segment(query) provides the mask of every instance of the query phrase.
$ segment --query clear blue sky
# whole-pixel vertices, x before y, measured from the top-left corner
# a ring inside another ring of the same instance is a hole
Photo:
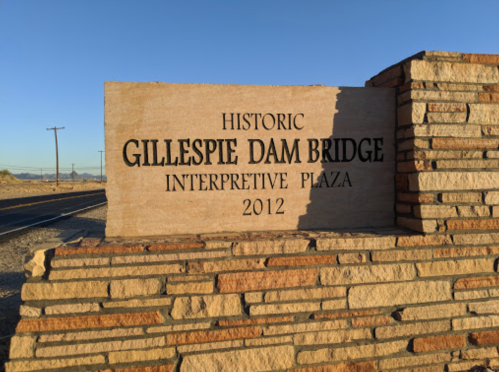
[[[55,168],[54,133],[45,129],[54,126],[66,126],[59,134],[60,167],[65,170],[75,163],[76,171],[99,174],[100,158],[99,150],[104,150],[104,128],[103,85],[105,81],[121,81],[232,84],[362,86],[366,80],[383,69],[422,50],[436,50],[499,54],[499,1],[387,0],[302,0],[200,1],[134,0],[0,0],[0,169],[8,169],[15,173],[23,170],[15,167],[39,169]]]

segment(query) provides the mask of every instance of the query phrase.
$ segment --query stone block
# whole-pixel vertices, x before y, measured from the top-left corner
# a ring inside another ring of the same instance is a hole
[[[129,256],[123,256],[113,257],[111,260],[112,265],[139,263],[165,262],[176,261],[190,260],[203,259],[212,259],[226,257],[229,255],[229,251],[228,250],[224,251],[216,251],[194,252],[179,252],[164,254],[135,255]]]
[[[72,358],[40,360],[30,360],[10,362],[6,364],[6,372],[27,372],[39,370],[69,368],[79,366],[88,366],[101,364],[105,364],[105,357],[101,355],[95,355],[95,356]]]
[[[262,328],[255,326],[246,327],[232,328],[211,331],[213,330],[194,331],[181,333],[167,334],[167,345],[176,345],[193,344],[224,341],[239,339],[254,338],[260,336],[262,333]]]
[[[240,326],[245,325],[268,324],[279,323],[292,322],[295,318],[292,316],[288,315],[288,316],[271,317],[259,318],[253,318],[237,320],[221,320],[217,321],[217,326]]]
[[[447,203],[481,203],[482,201],[482,193],[478,192],[471,192],[465,193],[467,192],[463,193],[443,193],[442,196],[442,202]]]
[[[463,53],[463,60],[469,63],[478,64],[491,64],[495,65],[499,64],[499,57],[498,55],[490,54],[479,54]]]
[[[429,319],[450,318],[466,315],[467,311],[466,304],[460,303],[452,303],[454,304],[431,305],[405,308],[401,310],[396,311],[395,315],[398,320],[404,321],[425,320]]]
[[[433,151],[432,149],[427,151],[414,151],[413,155],[415,159],[437,160],[442,159],[479,159],[483,158],[483,151],[472,151],[466,150],[460,151],[438,150]]]
[[[345,363],[330,365],[325,365],[310,367],[306,367],[289,370],[288,372],[377,372],[376,364],[372,360],[367,362],[353,363]]]
[[[321,331],[332,330],[344,329],[348,327],[348,324],[346,320],[341,319],[341,320],[326,321],[312,322],[300,323],[296,323],[285,325],[276,325],[262,326],[265,336],[271,335],[292,334],[297,334],[307,332]]]
[[[214,289],[214,286],[211,280],[208,282],[197,282],[183,283],[167,284],[166,288],[167,290],[167,294],[170,295],[197,294],[206,294],[213,293]]]
[[[406,81],[415,80],[442,82],[442,81],[456,83],[488,83],[495,84],[499,79],[499,72],[495,66],[489,66],[477,64],[468,64],[445,62],[432,62],[417,60],[412,60],[404,67],[405,73]]]
[[[371,339],[372,337],[371,333],[369,329],[357,329],[353,330],[342,330],[322,331],[306,333],[299,333],[294,336],[294,345],[307,345],[330,344],[346,343],[358,340],[362,340]]]
[[[479,102],[488,103],[499,103],[499,94],[493,93],[479,93]]]
[[[50,264],[52,268],[64,268],[71,267],[102,266],[109,265],[110,259],[108,258],[75,258],[73,259],[63,259],[51,260]]]
[[[436,162],[436,169],[495,169],[499,167],[499,160],[442,160]]]
[[[363,263],[367,262],[367,258],[366,254],[362,253],[340,253],[338,256],[338,260],[340,264],[348,264]]]
[[[312,288],[293,290],[288,290],[270,291],[265,294],[264,298],[266,303],[271,302],[296,301],[304,300],[333,298],[346,296],[346,287],[325,287],[323,288]]]
[[[405,173],[421,171],[428,171],[432,169],[432,167],[431,162],[427,161],[410,161],[406,162],[401,162],[397,163],[397,172],[401,173]]]
[[[30,358],[34,358],[34,353],[36,341],[36,336],[22,336],[14,335],[10,340],[10,350],[9,355],[10,359]]]
[[[102,281],[86,281],[84,282],[49,283],[37,282],[25,283],[22,288],[21,297],[23,301],[48,300],[73,299],[93,298],[108,297],[108,282]]]
[[[41,343],[50,342],[68,342],[86,340],[94,340],[112,338],[120,338],[122,339],[135,336],[143,336],[144,332],[142,328],[117,328],[109,330],[100,330],[86,331],[70,332],[51,334],[40,335],[37,341]]]
[[[496,188],[499,183],[499,172],[460,172],[428,172],[409,175],[409,185],[411,191],[424,191],[437,190],[441,191],[468,190],[477,190],[492,189]]]
[[[380,357],[400,352],[406,349],[408,342],[404,340],[398,341],[372,344],[368,345],[346,347],[331,349],[322,349],[311,351],[302,351],[298,353],[297,358],[298,364],[313,364],[336,361],[345,361],[368,358]]]
[[[468,248],[464,247],[457,248],[451,249],[452,248],[438,249],[434,250],[434,258],[451,257],[457,257],[480,256],[493,255],[499,253],[499,247],[472,247]]]
[[[417,125],[407,129],[404,133],[405,137],[409,137],[413,136],[420,137],[482,137],[482,127],[479,125],[467,125],[437,124],[429,124],[431,125]],[[456,114],[428,114],[428,117],[431,123],[463,123],[466,118],[466,113],[463,113],[459,118],[453,117],[438,117],[438,115],[444,116],[445,115],[458,115]]]
[[[263,292],[253,292],[251,293],[245,293],[244,296],[244,301],[249,304],[250,303],[256,303],[263,302]]]
[[[177,346],[177,351],[182,354],[187,353],[214,350],[229,349],[242,347],[244,344],[244,340],[236,340],[232,341],[227,341],[215,342],[199,344],[193,344]]]
[[[446,113],[434,112],[427,114],[427,119],[429,124],[438,123],[448,123],[452,124],[457,123],[464,123],[467,118],[467,112],[458,112]],[[468,126],[467,130],[475,134],[478,130],[481,134],[481,131],[478,126]],[[458,126],[454,126],[448,133],[460,133]],[[437,132],[445,133],[442,125]]]
[[[155,265],[133,266],[114,267],[92,268],[50,271],[49,280],[87,279],[92,278],[123,277],[146,276],[171,274],[184,272],[184,268],[183,265],[177,264],[172,264],[168,265]]]
[[[54,256],[78,255],[97,254],[103,254],[126,253],[135,253],[144,251],[144,247],[140,245],[106,245],[108,246],[93,247],[89,246],[83,247],[70,248],[66,247],[60,248],[56,248],[54,252]]]
[[[410,235],[408,236],[399,236],[397,242],[397,247],[415,247],[432,246],[436,246],[447,245],[452,244],[451,236],[447,235]]]
[[[433,354],[414,356],[401,357],[382,360],[378,363],[381,370],[392,369],[397,369],[407,367],[419,367],[424,365],[428,365],[440,363],[444,364],[451,361],[451,357],[450,353],[433,353]],[[412,369],[408,371],[414,370]]]
[[[324,319],[322,318],[331,319],[342,318],[347,317],[362,316],[369,315],[380,314],[383,312],[379,309],[374,309],[372,310],[363,310],[351,311],[339,312],[331,313],[313,314],[312,319]]]
[[[471,124],[499,125],[499,105],[481,104],[470,104],[470,114],[468,119],[468,123]]]
[[[419,232],[431,233],[436,231],[437,227],[437,223],[436,220],[424,220],[412,218],[397,217],[397,225],[403,227]]]
[[[428,106],[428,111],[431,112],[465,112],[467,111],[465,103],[429,103]]]
[[[482,346],[481,345],[495,344],[499,343],[499,331],[488,331],[486,332],[481,332],[471,333],[469,337],[470,344]]]
[[[241,315],[242,311],[241,301],[239,295],[235,294],[229,294],[227,295],[209,295],[203,296],[181,297],[175,298],[171,315],[173,319],[189,319],[202,318],[221,317]]]
[[[449,138],[434,138],[432,142],[432,148],[435,149],[497,149],[499,143],[499,139],[471,139]]]
[[[324,310],[333,310],[346,309],[347,307],[346,299],[337,299],[335,300],[323,300],[321,303],[321,309]]]
[[[256,346],[274,345],[279,344],[288,344],[293,342],[293,336],[281,336],[279,337],[271,337],[252,339],[247,339],[244,341],[244,345],[249,347]]]
[[[478,93],[474,92],[446,91],[434,91],[416,90],[412,90],[402,94],[397,97],[397,101],[399,105],[410,100],[423,101],[436,101],[443,102],[441,101],[460,102],[466,103],[473,102],[471,103],[478,102]]]
[[[235,256],[252,255],[284,254],[302,253],[306,251],[310,242],[308,239],[289,239],[287,240],[271,240],[251,241],[235,242],[233,245],[232,251]]]
[[[414,208],[414,213],[416,217],[421,218],[430,218],[434,219],[437,218],[441,218],[458,217],[458,215],[455,207],[450,206],[438,205],[415,205]]]
[[[419,261],[428,260],[432,258],[432,251],[429,249],[419,249],[417,250],[401,250],[381,252],[373,252],[371,256],[373,262],[385,262],[408,261]]]
[[[325,268],[320,268],[320,281],[322,285],[354,284],[361,283],[372,283],[413,280],[417,274],[413,264],[396,264],[394,265],[378,265],[356,266]]]
[[[485,193],[485,198],[484,200],[486,205],[499,205],[499,191],[490,191]]]
[[[453,236],[454,244],[457,245],[473,245],[494,244],[499,243],[499,233],[490,233],[486,232],[482,233],[475,234],[471,233],[463,234],[457,234]]]
[[[458,215],[461,217],[486,217],[490,216],[490,211],[489,207],[483,206],[459,206],[457,207],[458,211]]]
[[[63,330],[70,330],[92,328],[101,328],[145,325],[158,324],[163,322],[163,318],[159,312],[144,312],[140,313],[127,313],[99,315],[54,318],[32,319],[21,319],[16,328],[16,332],[20,333],[27,332],[41,332]]]
[[[449,282],[443,281],[426,281],[422,282],[413,282],[399,283],[381,284],[357,286],[350,289],[348,295],[348,301],[350,309],[355,309],[376,307],[380,307],[431,302],[437,302],[451,300],[451,286]]]
[[[255,259],[238,259],[230,260],[212,261],[192,262],[188,262],[188,273],[216,273],[226,271],[237,271],[242,270],[261,269],[265,268],[265,258],[257,258]]]
[[[272,314],[284,314],[301,313],[305,312],[307,313],[321,310],[321,302],[305,302],[303,303],[296,303],[276,304],[256,305],[252,305],[249,310],[251,316],[265,315]]]
[[[444,321],[437,321],[423,322],[408,324],[400,324],[392,326],[377,327],[375,331],[375,337],[378,339],[382,339],[402,337],[413,335],[425,334],[449,331],[451,328],[449,319]]]
[[[142,298],[140,299],[135,299],[123,301],[115,301],[103,302],[102,305],[105,308],[129,308],[150,307],[162,307],[171,305],[173,299],[169,298],[154,298],[148,299]]]
[[[465,330],[485,328],[491,328],[499,326],[499,315],[490,315],[488,316],[480,316],[464,318],[454,319],[452,321],[452,326],[453,330]]]
[[[183,358],[179,371],[181,372],[202,371],[233,372],[236,365],[239,372],[278,371],[290,368],[294,362],[294,350],[293,346],[284,346],[277,346],[220,352],[188,355]]]
[[[20,308],[20,316],[24,318],[38,318],[41,316],[42,310],[41,308],[30,306],[25,305],[21,305]]]
[[[160,280],[152,278],[154,279],[132,279],[116,280],[112,280],[110,284],[110,294],[111,298],[128,298],[140,296],[147,296],[156,295],[160,293],[161,285]]]
[[[491,348],[482,348],[476,349],[462,350],[460,353],[460,358],[466,360],[471,360],[486,359],[495,358],[499,357],[499,354],[497,348],[493,347],[489,347]]]
[[[293,269],[295,270],[272,271],[250,272],[243,272],[223,274],[218,274],[218,288],[220,293],[237,292],[241,292],[266,289],[271,289],[295,287],[306,286],[312,285],[316,283],[318,275],[318,269]]]
[[[418,271],[418,276],[422,277],[439,276],[448,276],[468,274],[494,272],[494,259],[489,258],[485,259],[470,259],[460,260],[438,261],[416,263],[416,267]]]
[[[397,116],[398,126],[401,126],[415,124],[423,124],[424,118],[426,111],[426,103],[422,102],[411,102],[399,107],[397,110]]]
[[[195,241],[194,242],[176,243],[166,243],[152,244],[147,246],[147,250],[150,251],[172,251],[190,249],[200,249],[205,248],[205,242]]]
[[[499,134],[499,126],[492,126],[482,125],[482,132],[484,136],[498,136]]]
[[[56,315],[76,313],[96,312],[100,311],[99,303],[79,303],[77,304],[69,304],[59,305],[47,306],[44,311],[46,315]]]
[[[156,349],[142,350],[131,350],[115,352],[109,352],[109,364],[126,363],[135,363],[143,361],[153,361],[173,358],[175,355],[175,348],[154,348]]]
[[[36,357],[40,358],[51,357],[56,357],[85,354],[106,352],[113,351],[144,349],[155,347],[160,347],[165,345],[165,341],[164,337],[153,337],[155,338],[150,338],[127,340],[122,340],[88,343],[80,343],[73,345],[51,346],[36,349]]]
[[[468,289],[479,288],[484,287],[499,286],[499,276],[480,276],[482,277],[468,278],[462,278],[457,280],[454,285],[454,289]]]
[[[370,327],[389,324],[394,322],[393,318],[389,316],[378,316],[374,317],[368,317],[356,318],[352,319],[352,327],[358,328],[359,327]]]
[[[413,344],[413,349],[415,353],[419,353],[433,351],[441,350],[456,349],[461,348],[466,346],[466,334],[461,334],[457,335],[451,334],[453,335],[446,335],[429,337],[419,338],[414,339]]]
[[[385,237],[354,238],[320,238],[316,239],[317,251],[341,250],[381,250],[394,248],[396,238],[391,236]]]
[[[327,265],[331,265],[336,263],[336,257],[333,255],[317,255],[313,256],[304,256],[282,257],[273,257],[268,259],[267,265],[268,267],[291,266],[306,266]]]
[[[499,229],[499,219],[482,219],[478,220],[453,220],[447,221],[447,226],[449,230],[492,230]]]

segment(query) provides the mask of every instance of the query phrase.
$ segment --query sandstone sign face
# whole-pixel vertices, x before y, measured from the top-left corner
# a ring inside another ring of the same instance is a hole
[[[393,90],[376,88],[344,88],[317,86],[252,86],[106,82],[105,87],[105,116],[108,213],[106,235],[110,237],[131,237],[235,231],[314,229],[329,229],[388,226],[394,224],[394,188],[395,166],[394,154],[395,102]]]

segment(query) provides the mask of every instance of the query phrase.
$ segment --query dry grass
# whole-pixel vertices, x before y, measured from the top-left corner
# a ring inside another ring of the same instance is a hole
[[[87,180],[85,183],[80,181],[76,182],[65,181],[59,182],[59,186],[57,187],[55,182],[30,181],[20,180],[12,176],[4,175],[0,175],[0,199],[7,199],[27,197],[32,196],[63,193],[99,189],[105,188],[105,183],[101,184],[97,181]]]

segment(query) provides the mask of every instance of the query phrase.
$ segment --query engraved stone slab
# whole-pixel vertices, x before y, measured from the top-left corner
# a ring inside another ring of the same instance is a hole
[[[109,206],[106,233],[107,237],[132,237],[211,232],[376,227],[394,225],[394,173],[395,92],[391,89],[369,88],[345,88],[318,86],[252,86],[106,82],[105,87],[105,111],[107,194]]]

